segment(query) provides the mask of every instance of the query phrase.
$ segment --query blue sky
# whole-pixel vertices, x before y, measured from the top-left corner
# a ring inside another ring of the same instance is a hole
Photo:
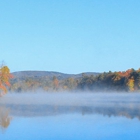
[[[4,0],[0,2],[0,62],[4,61],[6,65],[10,68],[11,72],[17,71],[30,70],[57,71],[65,73],[99,72],[110,71],[122,71],[131,68],[137,69],[140,68],[140,7],[140,0]]]

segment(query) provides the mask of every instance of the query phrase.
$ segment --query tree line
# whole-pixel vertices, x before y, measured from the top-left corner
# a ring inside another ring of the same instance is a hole
[[[112,72],[111,71],[98,74],[99,75],[87,75],[83,73],[81,77],[75,78],[77,77],[71,77],[67,78],[59,79],[59,77],[53,76],[52,77],[48,76],[43,76],[39,77],[35,76],[32,76],[14,77],[10,74],[10,69],[6,66],[2,66],[0,69],[0,95],[2,95],[6,93],[8,88],[8,91],[13,92],[35,92],[39,90],[46,92],[57,92],[70,91],[68,92],[77,91],[81,91],[102,92],[107,92],[111,91],[122,92],[139,92],[140,90],[140,69],[136,70],[132,69],[128,69],[127,71]]]
[[[140,91],[140,69],[136,70],[132,69],[129,69],[129,70],[121,72],[122,71],[117,72],[113,72],[109,71],[110,72],[105,72],[96,76],[92,76],[94,75],[89,76],[83,75],[83,76],[80,81],[78,85],[78,89],[87,89],[93,91],[117,91],[117,92],[121,91],[132,92],[136,91],[136,92]]]
[[[35,92],[39,90],[41,90],[47,92],[54,92],[71,91],[69,92],[76,91],[82,91],[101,92],[107,92],[111,91],[122,92],[135,92],[133,91],[139,92],[140,90],[140,69],[136,70],[132,69],[129,69],[129,70],[121,72],[110,72],[112,71],[102,73],[95,76],[96,75],[87,75],[83,73],[82,76],[77,78],[73,77],[68,78],[64,79],[59,79],[59,78],[55,76],[51,77],[47,76],[37,77],[36,76],[28,77],[16,78],[16,77],[10,80],[11,85],[12,86],[8,88],[9,91],[14,92]]]

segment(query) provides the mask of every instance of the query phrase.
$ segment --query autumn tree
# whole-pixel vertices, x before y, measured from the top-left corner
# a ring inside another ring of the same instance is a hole
[[[134,78],[132,76],[129,80],[128,78],[128,83],[127,83],[129,90],[130,91],[134,91]]]
[[[56,76],[53,76],[53,89],[56,90],[58,89],[59,83],[59,82]]]
[[[6,66],[2,66],[0,69],[0,93],[1,95],[6,93],[7,91],[7,87],[10,86],[10,81],[9,83],[10,78],[14,77],[10,74],[10,71],[8,67]]]

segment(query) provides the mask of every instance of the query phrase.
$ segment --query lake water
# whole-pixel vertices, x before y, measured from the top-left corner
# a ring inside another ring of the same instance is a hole
[[[0,99],[0,140],[140,140],[140,95],[136,94],[79,94],[69,94],[8,94]]]

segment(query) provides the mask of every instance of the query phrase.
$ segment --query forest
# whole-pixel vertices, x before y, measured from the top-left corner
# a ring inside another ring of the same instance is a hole
[[[136,70],[132,69],[128,69],[127,71],[111,72],[112,71],[101,73],[92,74],[81,73],[83,74],[77,76],[75,75],[65,76],[61,76],[64,74],[59,75],[55,74],[47,75],[43,75],[37,76],[35,73],[33,74],[19,76],[13,74],[13,78],[8,79],[11,84],[12,85],[8,87],[8,91],[11,92],[23,93],[24,92],[36,92],[40,91],[47,92],[76,92],[80,91],[81,93],[82,91],[97,92],[140,92],[140,69]]]
[[[27,71],[14,73],[10,73],[10,69],[6,66],[4,66],[0,68],[0,94],[5,94],[7,91],[12,92],[22,93],[27,92],[36,92],[40,91],[47,92],[76,92],[80,91],[81,93],[82,91],[97,92],[140,92],[140,69],[136,70],[132,69],[128,69],[127,71],[112,72],[111,71],[102,73],[84,73],[76,75],[72,74],[70,75],[61,73],[53,72],[49,72]]]

